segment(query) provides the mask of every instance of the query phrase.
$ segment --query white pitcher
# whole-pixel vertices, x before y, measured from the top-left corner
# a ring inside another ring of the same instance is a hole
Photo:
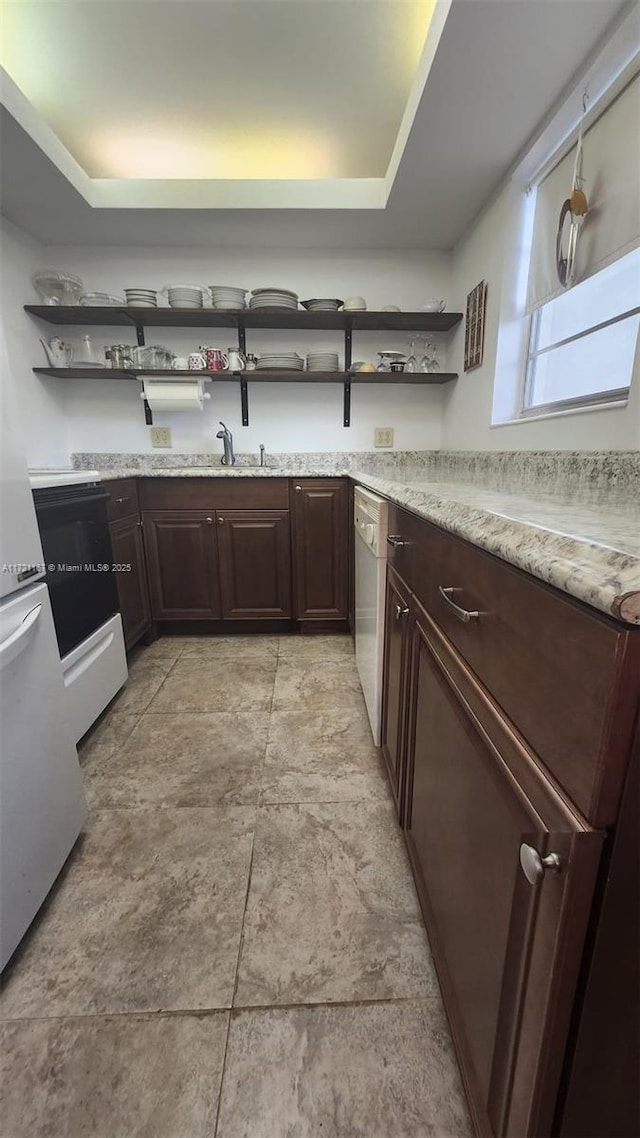
[[[246,365],[246,361],[243,353],[239,349],[233,348],[228,348],[227,353],[227,366],[230,371],[241,371],[245,369]]]

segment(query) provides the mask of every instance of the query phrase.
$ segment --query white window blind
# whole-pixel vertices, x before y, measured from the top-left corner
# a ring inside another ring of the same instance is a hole
[[[589,211],[583,224],[578,245],[576,285],[640,245],[640,74],[636,76],[585,134],[583,142],[583,173]],[[565,291],[558,281],[556,270],[556,234],[561,206],[570,193],[576,148],[574,146],[537,188],[532,249],[528,284],[527,311],[532,311]]]

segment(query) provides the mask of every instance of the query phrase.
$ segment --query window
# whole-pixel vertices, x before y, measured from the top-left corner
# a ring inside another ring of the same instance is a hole
[[[522,415],[615,401],[626,397],[630,385],[640,326],[640,249],[636,249],[536,309],[532,313]]]

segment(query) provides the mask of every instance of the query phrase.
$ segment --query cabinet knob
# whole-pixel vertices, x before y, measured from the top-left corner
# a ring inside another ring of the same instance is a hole
[[[404,546],[408,543],[404,540],[398,535],[388,535],[386,539],[388,544],[395,548]]]
[[[520,848],[520,865],[529,884],[536,885],[542,880],[547,870],[553,873],[558,873],[561,868],[561,861],[559,855],[553,852],[544,857],[533,847],[523,842]]]
[[[219,516],[218,519],[218,524],[223,524],[224,522],[224,518],[221,516]]]
[[[296,485],[295,487],[295,491],[298,493],[300,493],[302,491],[302,487],[300,485]]]
[[[409,612],[409,608],[399,604],[395,604],[395,618],[397,622],[403,617],[407,616]]]
[[[212,524],[213,520],[213,518],[209,516],[205,519],[208,524]]]

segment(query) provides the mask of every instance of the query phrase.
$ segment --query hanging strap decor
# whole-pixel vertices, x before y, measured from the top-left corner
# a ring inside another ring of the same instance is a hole
[[[583,113],[580,126],[573,172],[571,195],[562,203],[556,236],[556,266],[558,279],[563,288],[568,288],[574,283],[576,270],[576,255],[581,226],[589,208],[587,198],[583,188],[585,182],[582,169],[584,117],[586,113],[587,95],[583,95]],[[564,242],[568,224],[566,255],[564,251]]]

